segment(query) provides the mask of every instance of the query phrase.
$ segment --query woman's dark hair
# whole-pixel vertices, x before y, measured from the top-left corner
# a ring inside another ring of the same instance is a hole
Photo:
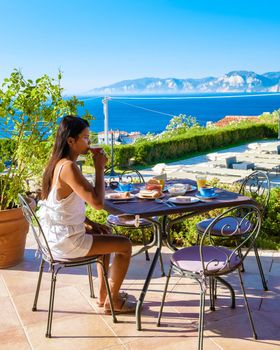
[[[55,167],[59,160],[68,156],[69,154],[69,146],[67,140],[70,137],[76,139],[79,135],[84,129],[89,127],[88,121],[77,116],[68,115],[63,117],[61,121],[57,132],[52,154],[51,158],[46,168],[43,176],[42,189],[42,198],[46,199],[50,193],[53,175]]]

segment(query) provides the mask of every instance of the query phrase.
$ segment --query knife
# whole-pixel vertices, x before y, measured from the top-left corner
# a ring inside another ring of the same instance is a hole
[[[114,201],[111,203],[116,204],[120,204],[133,203],[140,202],[137,200],[121,200],[117,201]]]

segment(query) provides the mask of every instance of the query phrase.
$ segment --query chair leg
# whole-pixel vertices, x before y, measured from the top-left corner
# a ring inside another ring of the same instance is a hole
[[[162,300],[159,313],[158,316],[157,326],[159,327],[160,325],[161,318],[164,304],[167,291],[170,277],[171,275],[172,269],[172,265],[170,265],[170,266],[167,278],[166,277],[166,282],[164,291]]]
[[[245,272],[244,264],[242,261],[241,268],[241,272]],[[243,255],[242,256],[242,252],[240,248],[238,250],[238,254],[241,259]],[[236,245],[238,245],[238,243],[236,240]]]
[[[145,229],[143,228],[141,228],[142,238],[143,244],[145,248],[147,244],[146,238]],[[145,251],[146,261],[150,261],[150,259],[148,251],[147,250]]]
[[[216,295],[215,288],[215,281],[216,281],[214,277],[209,277],[209,287],[210,303],[210,309],[211,311],[215,311],[215,293]]]
[[[113,322],[116,323],[117,323],[117,319],[115,313],[113,305],[112,297],[108,280],[108,275],[103,263],[104,262],[98,261],[97,261],[102,267],[103,275],[105,283],[107,294],[109,298],[111,314],[112,314]]]
[[[160,276],[164,277],[165,275],[164,266],[161,251],[159,257],[160,264],[162,275]]]
[[[218,285],[217,280],[215,277],[214,282],[214,298],[216,301],[217,297],[217,283]]]
[[[32,311],[36,311],[37,309],[37,305],[39,294],[41,284],[42,276],[45,262],[42,258],[39,270],[39,274],[36,289],[35,296],[33,305],[32,310]]]
[[[93,283],[92,274],[92,268],[90,263],[89,265],[87,265],[88,274],[89,280],[90,292],[90,296],[91,298],[95,298]]]
[[[203,344],[204,326],[204,319],[205,301],[205,292],[201,283],[200,284],[201,289],[200,294],[200,305],[199,320],[198,333],[199,331],[198,338],[198,350],[202,350],[203,348]]]
[[[215,279],[225,286],[229,291],[231,295],[231,308],[235,308],[235,293],[232,287],[227,281],[220,277],[216,276]]]
[[[255,339],[257,339],[257,336],[254,325],[251,313],[247,298],[242,278],[240,269],[238,269],[238,273],[240,281],[241,288],[243,293],[245,305],[246,307],[249,319],[253,333],[254,340]]]
[[[253,245],[255,246],[253,246],[255,254],[258,267],[259,271],[262,281],[264,291],[268,291],[268,289],[264,274],[262,266],[258,252],[258,250],[255,244]]]
[[[48,315],[47,328],[46,337],[51,338],[51,334],[52,320],[53,314],[54,300],[55,294],[56,278],[56,274],[53,268],[52,269],[52,273],[51,286],[50,295],[49,306]]]

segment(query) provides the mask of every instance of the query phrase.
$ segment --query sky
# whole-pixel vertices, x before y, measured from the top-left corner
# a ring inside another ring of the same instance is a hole
[[[25,77],[33,79],[45,74],[55,77],[60,69],[63,73],[62,85],[67,93],[83,93],[96,87],[100,87],[124,80],[146,77],[202,78],[208,76],[220,76],[234,70],[250,70],[260,74],[271,71],[280,71],[280,23],[279,19],[280,7],[279,0],[104,0],[0,0],[0,26],[1,30],[0,53],[0,82],[12,72],[14,68],[21,69]]]

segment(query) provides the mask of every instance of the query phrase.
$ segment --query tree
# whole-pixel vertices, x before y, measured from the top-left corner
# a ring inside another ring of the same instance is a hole
[[[28,183],[30,179],[42,176],[43,170],[49,157],[58,125],[57,120],[66,114],[77,114],[77,106],[83,106],[83,102],[79,101],[75,96],[66,100],[62,96],[63,89],[61,85],[62,74],[59,72],[56,79],[52,78],[47,75],[40,77],[34,81],[30,79],[25,79],[20,70],[14,70],[11,74],[9,78],[4,79],[0,89],[0,117],[1,137],[9,140],[12,144],[12,152],[8,152],[0,155],[2,167],[5,162],[10,164],[5,173],[2,173],[0,177],[0,209],[2,210],[16,206],[18,193],[28,190]],[[85,118],[90,119],[91,115],[86,111]]]

